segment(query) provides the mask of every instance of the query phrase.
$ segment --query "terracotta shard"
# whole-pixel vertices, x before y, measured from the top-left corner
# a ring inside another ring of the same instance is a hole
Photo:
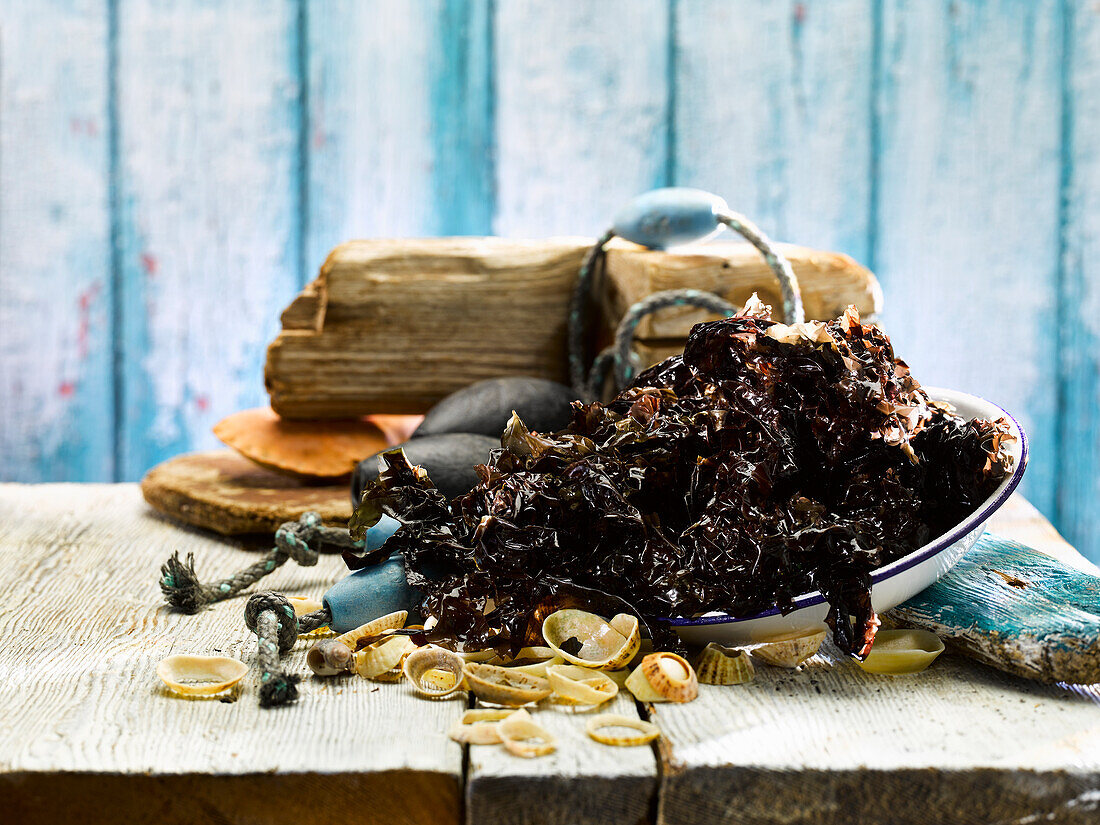
[[[297,519],[306,511],[317,511],[327,525],[344,525],[350,517],[351,505],[346,483],[317,485],[263,468],[229,450],[179,455],[153,468],[143,479],[141,486],[146,501],[158,511],[176,520],[226,535],[272,533],[284,522]]]
[[[360,460],[390,446],[386,435],[377,424],[363,419],[305,420],[284,420],[269,408],[254,408],[233,414],[219,422],[212,430],[219,439],[249,459],[266,468],[303,477],[326,478],[339,478],[348,476]]]

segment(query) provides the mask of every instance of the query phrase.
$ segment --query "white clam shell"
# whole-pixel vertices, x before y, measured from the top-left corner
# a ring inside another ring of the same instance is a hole
[[[612,670],[622,668],[633,659],[641,644],[638,619],[628,614],[619,614],[608,621],[595,614],[577,609],[561,609],[546,617],[542,629],[543,636],[548,646],[568,663],[591,668]],[[563,649],[563,645],[570,646],[570,650]]]
[[[770,664],[781,667],[792,668],[796,667],[809,658],[817,653],[825,639],[826,635],[824,628],[781,638],[753,649],[752,655]]]
[[[415,690],[422,695],[431,698],[442,698],[452,695],[462,687],[464,676],[463,672],[464,662],[461,657],[449,650],[434,645],[415,649],[407,655],[403,664],[404,673]]]
[[[228,657],[179,654],[167,657],[157,664],[156,673],[170,690],[181,695],[198,696],[219,694],[232,688],[244,677],[248,669],[242,661]]]
[[[568,704],[597,706],[613,698],[618,692],[620,686],[604,672],[574,665],[554,665],[547,668],[546,675],[552,689],[559,699]]]
[[[944,644],[936,635],[928,631],[915,629],[900,629],[896,630],[880,630],[876,635],[872,649],[864,661],[858,664],[864,671],[877,674],[898,675],[918,673],[926,669],[944,650]]]
[[[586,724],[586,732],[592,739],[603,744],[613,746],[635,746],[647,744],[660,736],[660,731],[653,723],[636,718],[632,718],[616,714],[604,713],[591,717]],[[634,730],[636,734],[627,736],[607,732],[608,728],[626,728]]]
[[[480,700],[497,705],[517,707],[546,698],[552,692],[549,683],[545,678],[524,673],[516,669],[485,664],[466,662],[463,669],[467,684]]]
[[[354,669],[357,674],[365,678],[383,681],[395,681],[400,678],[400,666],[404,656],[416,646],[407,636],[400,635],[387,637],[368,646],[354,653]],[[396,678],[388,678],[386,673],[397,670]]]
[[[497,730],[504,747],[511,753],[522,758],[532,758],[549,754],[556,750],[556,740],[550,733],[535,723],[533,719],[526,710],[519,710],[497,723]]]

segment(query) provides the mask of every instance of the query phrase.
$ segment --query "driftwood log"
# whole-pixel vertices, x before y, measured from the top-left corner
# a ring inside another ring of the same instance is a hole
[[[373,413],[422,413],[442,397],[480,379],[509,375],[525,375],[565,381],[567,305],[582,260],[593,241],[577,238],[525,241],[490,238],[441,238],[437,239],[352,241],[336,248],[313,280],[282,314],[282,330],[268,349],[265,377],[274,410],[289,418],[345,417]],[[740,304],[754,291],[778,304],[775,278],[749,244],[730,242],[703,245],[686,254],[652,251],[617,240],[609,247],[605,277],[595,298],[600,338],[607,340],[628,306],[653,291],[683,287],[702,288]],[[874,275],[845,255],[783,245],[801,282],[808,318],[833,319],[850,303],[869,316],[879,311],[882,296]],[[709,316],[695,309],[669,309],[644,322],[639,331],[638,353],[650,364],[680,349],[691,325]]]

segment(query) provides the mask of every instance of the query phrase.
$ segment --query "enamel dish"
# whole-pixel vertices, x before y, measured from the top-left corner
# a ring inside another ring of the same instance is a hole
[[[968,420],[1005,418],[1017,440],[1006,446],[1014,461],[1011,472],[973,514],[949,532],[906,556],[876,570],[872,573],[872,604],[876,612],[881,613],[909,599],[935,582],[956,564],[973,546],[984,531],[987,520],[1007,499],[1020,482],[1028,461],[1028,448],[1025,434],[1017,421],[1002,408],[983,399],[957,391],[925,387],[932,399],[952,403],[959,415]],[[686,643],[703,645],[713,641],[725,645],[749,644],[814,630],[823,626],[829,608],[820,592],[816,591],[795,598],[793,610],[784,615],[776,608],[752,616],[736,617],[721,613],[711,613],[691,619],[671,619],[670,623]]]

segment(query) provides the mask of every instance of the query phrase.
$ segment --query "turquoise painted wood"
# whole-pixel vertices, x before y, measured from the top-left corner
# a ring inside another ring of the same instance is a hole
[[[979,3],[885,2],[882,12],[876,135],[876,217],[871,265],[881,279],[886,298],[883,324],[922,383],[965,389],[1017,413],[1031,441],[1032,459],[1022,489],[1042,511],[1051,513],[1056,472],[1057,416],[1057,337],[1052,321],[1058,300],[1061,10],[1056,0],[1001,0]]]
[[[231,411],[266,403],[262,373],[265,346],[278,330],[278,313],[297,292],[300,235],[298,226],[300,97],[298,70],[298,8],[291,0],[215,3],[202,0],[120,0],[118,11],[118,274],[121,284],[119,477],[134,480],[161,460],[187,449],[216,446],[210,427]]]
[[[947,645],[996,668],[1028,678],[1050,683],[1093,684],[1100,680],[1100,578],[1082,572],[1016,542],[986,532],[968,554],[937,583],[885,615],[887,621],[928,629],[942,638]]]
[[[260,367],[280,309],[339,241],[352,237],[486,233],[520,236],[601,232],[626,200],[657,185],[695,186],[718,193],[774,237],[845,251],[876,269],[886,286],[886,326],[920,379],[980,393],[1019,413],[1034,442],[1026,492],[1088,556],[1100,560],[1100,392],[1096,252],[1100,230],[1100,55],[1099,11],[1085,0],[920,2],[900,0],[610,0],[600,3],[472,0],[53,0],[32,4],[0,0],[0,479],[134,479],[171,453],[212,445],[210,427],[224,412],[264,402]]]
[[[0,1],[0,480],[41,481],[111,477],[114,471],[113,301],[116,295],[111,266],[109,50],[108,6],[105,0],[61,0],[39,3]]]

